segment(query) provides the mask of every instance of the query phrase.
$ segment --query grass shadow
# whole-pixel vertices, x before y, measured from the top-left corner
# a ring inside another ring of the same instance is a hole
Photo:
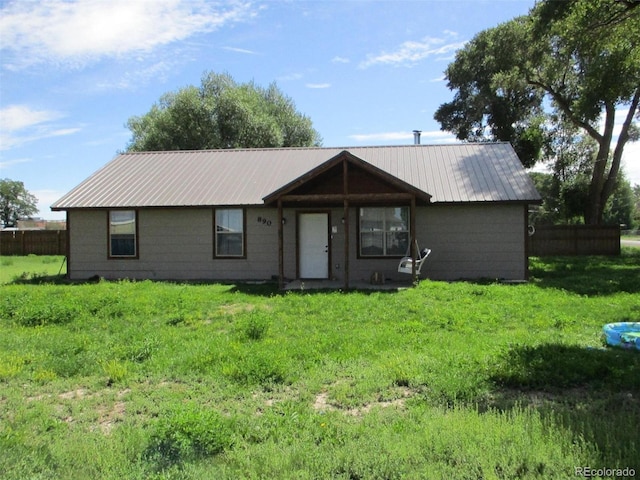
[[[66,278],[66,274],[57,274],[53,275],[25,272],[17,276],[11,281],[5,284],[24,285],[32,285],[55,284],[66,284],[70,282]]]
[[[253,296],[271,297],[284,295],[286,292],[280,289],[277,282],[237,282],[230,285],[230,293],[240,293]]]
[[[356,293],[364,295],[385,294],[397,294],[400,289],[386,288],[377,289],[373,288],[352,288],[345,290],[342,288],[328,287],[280,290],[277,283],[271,282],[260,283],[244,282],[239,282],[232,285],[230,292],[235,293],[237,292],[249,295],[269,297],[277,296],[292,295],[304,296],[313,295],[323,295],[335,293],[343,293],[345,294]]]
[[[593,296],[601,296],[610,295],[622,292],[633,293],[640,293],[640,249],[624,248],[620,256],[607,256],[533,257],[530,262],[530,275],[531,281],[543,288],[561,289],[582,295]]]
[[[572,433],[575,442],[584,442],[595,447],[598,453],[592,466],[596,468],[629,467],[640,473],[640,443],[637,438],[640,427],[640,352],[611,348],[594,348],[557,344],[545,344],[536,346],[514,346],[499,359],[491,378],[494,388],[487,406],[501,410],[528,407],[536,409],[548,424],[560,425]]]
[[[640,352],[633,350],[626,350],[614,348],[591,348],[574,345],[552,344],[545,344],[534,346],[526,345],[513,347],[500,358],[496,370],[491,378],[492,382],[500,387],[560,392],[565,389],[582,387],[599,390],[619,391],[624,390],[640,395]]]

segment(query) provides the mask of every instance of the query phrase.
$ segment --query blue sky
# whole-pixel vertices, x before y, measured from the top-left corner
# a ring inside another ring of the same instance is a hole
[[[439,105],[453,98],[442,75],[457,50],[480,31],[528,12],[535,0],[313,1],[256,1],[216,2],[193,0],[84,0],[0,1],[0,177],[20,181],[39,198],[40,217],[51,219],[63,218],[64,213],[50,211],[49,205],[125,149],[131,134],[124,124],[130,116],[145,114],[162,94],[189,85],[198,85],[204,71],[227,72],[238,82],[254,81],[264,87],[273,82],[294,101],[299,111],[310,117],[323,138],[324,147],[413,143],[412,129],[423,130],[422,143],[448,143],[454,139],[440,130],[432,115]],[[640,150],[637,142],[628,146],[625,169],[632,183],[640,183]]]

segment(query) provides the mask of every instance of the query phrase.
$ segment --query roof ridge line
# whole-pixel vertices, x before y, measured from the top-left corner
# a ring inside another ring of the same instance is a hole
[[[367,149],[411,148],[440,147],[497,144],[507,144],[510,142],[504,141],[491,141],[489,142],[468,142],[446,143],[409,144],[393,145],[370,145],[332,146],[308,147],[260,147],[232,148],[226,149],[222,148],[214,149],[198,149],[188,150],[184,149],[176,150],[159,150],[129,151],[123,152],[117,155],[146,155],[176,153],[199,153],[222,152],[231,153],[253,151],[284,151],[307,150],[336,150]]]

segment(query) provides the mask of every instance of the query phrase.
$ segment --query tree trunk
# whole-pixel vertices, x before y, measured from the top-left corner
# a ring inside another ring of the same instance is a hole
[[[605,182],[605,173],[609,157],[611,143],[615,121],[615,106],[608,103],[605,108],[605,121],[603,134],[596,139],[599,146],[595,162],[589,189],[588,202],[585,209],[585,223],[591,225],[598,225],[602,223],[603,213],[605,206],[602,195]]]
[[[610,151],[615,119],[615,107],[607,105],[605,123],[605,130],[600,142],[589,193],[589,203],[586,208],[585,223],[597,225],[602,223],[604,211],[607,202],[615,190],[621,163],[624,147],[629,139],[629,131],[640,102],[640,87],[636,92],[629,107],[627,115],[623,124],[612,156],[610,168],[605,178],[605,172]]]

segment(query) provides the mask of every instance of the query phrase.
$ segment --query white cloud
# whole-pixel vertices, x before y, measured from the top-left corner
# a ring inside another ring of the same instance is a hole
[[[32,159],[28,158],[18,158],[16,159],[8,160],[4,161],[0,161],[0,169],[5,169],[17,164],[28,163],[32,161]]]
[[[41,140],[47,138],[63,136],[74,134],[82,130],[79,128],[53,129],[47,127],[38,127],[36,130],[29,134],[23,135],[8,135],[0,132],[0,150],[9,150],[31,142]]]
[[[460,141],[454,137],[456,136],[448,132],[446,132],[439,130],[434,131],[423,131],[421,134],[421,138],[432,139],[442,143],[455,143]]]
[[[332,84],[328,83],[307,83],[306,86],[307,88],[314,89],[323,89],[330,88]]]
[[[279,82],[280,81],[294,81],[299,80],[303,78],[303,74],[299,73],[293,73],[291,74],[290,74],[278,77]]]
[[[53,137],[64,136],[74,134],[82,130],[78,127],[72,127],[74,128],[70,128],[58,129],[48,130],[46,133],[46,137]]]
[[[425,37],[419,41],[408,41],[404,42],[394,50],[390,52],[384,52],[377,54],[370,54],[364,61],[359,64],[359,68],[367,68],[376,65],[412,66],[425,59],[432,56],[436,56],[449,55],[464,46],[465,42],[453,42],[447,43],[447,39],[441,38]],[[451,37],[451,32],[447,36]]]
[[[25,105],[11,105],[4,108],[0,109],[0,131],[12,132],[33,126],[42,123],[61,118],[63,115],[59,112],[47,110],[35,110]]]
[[[44,62],[50,62],[79,66],[103,57],[117,57],[148,52],[160,46],[183,40],[196,33],[212,31],[228,23],[233,23],[254,15],[248,3],[232,2],[225,7],[202,0],[165,0],[143,1],[119,0],[41,0],[36,2],[14,1],[3,7],[0,16],[0,29],[3,33],[2,49],[12,54],[5,57],[5,65],[9,68],[17,69]]]
[[[0,110],[0,150],[8,150],[19,146],[26,143],[46,138],[56,137],[70,135],[78,132],[82,128],[74,127],[60,128],[51,122],[66,116],[61,112],[46,110],[36,110],[24,105],[10,105]]]
[[[234,47],[230,47],[226,46],[227,47],[222,47],[223,50],[225,50],[233,52],[246,54],[253,55],[257,55],[257,52],[251,50]]]
[[[139,88],[141,85],[145,85],[151,82],[163,82],[170,73],[175,65],[169,61],[160,61],[149,65],[135,68],[121,73],[118,71],[114,72],[114,78],[100,78],[93,82],[87,82],[94,85],[93,89],[100,91],[116,89],[122,90]]]
[[[414,136],[412,131],[401,131],[397,132],[383,132],[363,134],[353,134],[348,137],[359,142],[389,142],[406,141],[407,145],[413,143]],[[427,143],[423,140],[429,139],[429,143],[454,143],[457,141],[454,136],[446,132],[438,131],[426,131],[421,133],[421,137],[422,143]]]
[[[341,63],[345,64],[350,63],[350,60],[348,58],[337,56],[336,56],[330,61],[333,63]]]
[[[394,141],[414,138],[411,132],[377,132],[379,133],[357,134],[353,134],[348,137],[359,142],[384,141]]]

